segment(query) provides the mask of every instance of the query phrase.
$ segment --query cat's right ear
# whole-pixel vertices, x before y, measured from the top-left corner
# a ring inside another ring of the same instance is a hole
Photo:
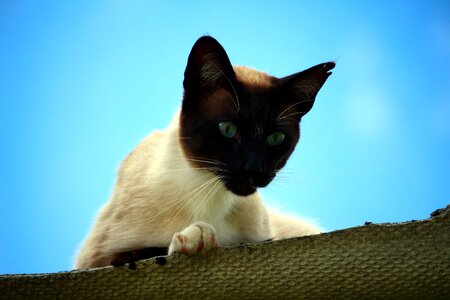
[[[290,112],[292,116],[295,116],[299,119],[311,110],[313,106],[316,97],[319,91],[327,79],[331,75],[331,71],[335,66],[335,62],[329,62],[320,64],[303,71],[281,79],[281,87],[283,95],[283,99],[288,103],[284,103],[287,107],[286,112]]]
[[[183,85],[186,93],[193,93],[197,95],[201,90],[205,90],[214,87],[225,87],[230,84],[225,81],[230,81],[234,83],[236,80],[236,76],[227,54],[219,42],[215,39],[209,36],[203,36],[197,40],[192,49],[188,58],[187,66],[184,75]]]

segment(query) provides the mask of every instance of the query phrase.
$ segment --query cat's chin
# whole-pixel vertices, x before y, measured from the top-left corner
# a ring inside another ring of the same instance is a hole
[[[255,189],[242,191],[230,191],[234,194],[241,197],[246,197],[251,195],[255,193],[256,191],[256,187]]]
[[[249,196],[255,193],[258,190],[256,189],[266,187],[270,183],[273,178],[271,177],[266,177],[264,178],[260,178],[257,180],[251,179],[253,178],[247,179],[234,179],[226,181],[227,180],[223,181],[225,188],[237,196],[243,196],[241,197]]]
[[[257,188],[252,186],[236,184],[226,183],[225,186],[229,191],[238,196],[245,197],[245,196],[249,196],[253,194],[257,191]]]

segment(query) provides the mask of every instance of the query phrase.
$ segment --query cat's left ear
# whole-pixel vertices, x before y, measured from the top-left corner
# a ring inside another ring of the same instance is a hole
[[[303,71],[280,79],[280,84],[283,101],[287,102],[285,105],[296,112],[292,115],[296,115],[299,119],[311,110],[313,106],[316,97],[319,91],[327,79],[332,73],[330,72],[335,66],[335,62],[327,62],[315,66]]]
[[[187,92],[192,92],[199,89],[213,87],[222,85],[225,86],[230,86],[226,81],[236,81],[235,73],[225,50],[217,40],[209,36],[203,36],[196,41],[188,58],[183,85]]]

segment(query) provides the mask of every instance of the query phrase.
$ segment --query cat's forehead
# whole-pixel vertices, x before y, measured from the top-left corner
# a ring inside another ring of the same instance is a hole
[[[246,106],[247,110],[257,114],[255,115],[257,116],[274,104],[273,97],[273,92],[276,88],[278,79],[263,72],[243,66],[233,66],[237,79],[241,85],[242,90],[241,90],[243,98],[243,106]]]
[[[273,121],[276,111],[280,110],[276,92],[278,83],[278,79],[266,73],[262,72],[246,67],[238,66],[240,67],[234,67],[237,79],[240,83],[243,90],[243,99],[241,99],[243,109],[239,114],[255,126],[255,131],[260,133],[268,121]]]
[[[233,66],[236,76],[239,82],[249,88],[271,88],[275,86],[277,78],[273,77],[266,73],[258,71],[254,69],[248,67],[242,66]]]
[[[240,89],[235,89],[229,90],[221,88],[214,91],[207,96],[210,101],[206,101],[202,102],[203,107],[202,111],[212,120],[229,118],[239,120],[240,124],[245,126],[245,131],[252,136],[259,137],[276,127],[278,122],[277,118],[284,107],[280,102],[278,96],[279,79],[268,74],[243,66],[233,66],[236,78],[240,85]]]
[[[231,83],[232,89],[227,89],[221,88],[213,90],[204,96],[209,101],[202,101],[202,112],[208,115],[208,119],[220,119],[227,116],[254,124],[259,123],[264,123],[260,120],[266,120],[270,118],[270,111],[278,106],[273,94],[276,89],[278,79],[267,74],[247,67],[239,66],[234,66],[234,70],[236,78],[241,87],[235,88]]]

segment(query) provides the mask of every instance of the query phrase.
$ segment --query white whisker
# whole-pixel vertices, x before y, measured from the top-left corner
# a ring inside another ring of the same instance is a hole
[[[225,78],[228,82],[233,90],[234,93],[236,98],[236,101],[233,101],[238,112],[240,111],[240,104],[238,95],[236,90],[233,84],[229,78],[226,75],[226,74],[222,72],[224,71],[220,71],[220,72]]]
[[[194,209],[192,213],[192,217],[194,217],[198,215],[201,211],[216,194],[220,188],[221,186],[221,182],[219,181],[215,181],[215,182],[211,184],[213,185],[206,194],[203,198]]]
[[[211,178],[196,188],[190,191],[182,197],[177,199],[173,199],[174,201],[169,205],[165,207],[165,209],[158,211],[158,212],[154,217],[155,219],[162,214],[174,208],[179,205],[186,199],[206,185],[215,178]],[[207,173],[202,175],[191,181],[191,184],[200,181],[202,181],[207,177],[211,175]],[[180,210],[184,209],[185,205],[188,205],[185,203],[180,209]]]
[[[179,172],[183,171],[198,170],[210,170],[214,168],[202,167],[197,167],[199,168],[191,167],[186,167],[188,168],[171,169],[164,170],[164,172],[170,173],[171,172]]]
[[[290,117],[292,117],[292,116],[304,114],[306,112],[300,111],[299,112],[295,112],[284,115],[276,120],[278,121],[278,122],[284,119],[288,119],[298,121],[295,119]]]
[[[225,163],[212,159],[204,158],[187,158],[187,160],[197,162],[205,163],[210,164],[221,165],[225,165]]]
[[[188,207],[197,197],[199,195],[212,184],[214,183],[215,179],[216,178],[211,178],[201,185],[201,186],[194,190],[196,194],[189,193],[183,197],[182,196],[183,201],[186,199],[185,203],[179,208],[172,218],[175,219],[179,214],[180,213]],[[187,211],[190,216],[191,219],[192,217],[192,209],[188,209]]]
[[[280,120],[284,114],[285,113],[295,106],[300,104],[303,103],[315,100],[312,98],[308,98],[310,99],[305,99],[301,101],[299,101],[289,106],[285,109],[277,116],[276,120]]]

